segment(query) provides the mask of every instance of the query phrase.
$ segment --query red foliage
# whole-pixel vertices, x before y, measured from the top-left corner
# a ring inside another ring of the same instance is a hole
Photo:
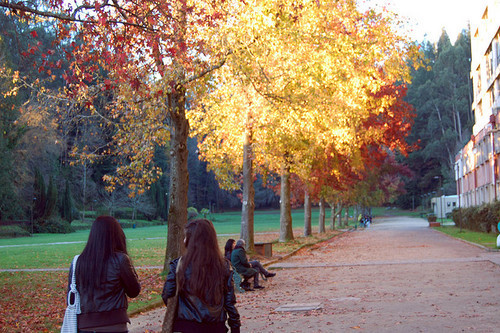
[[[360,181],[367,181],[375,176],[379,177],[377,182],[372,185],[378,185],[388,196],[389,190],[396,181],[396,177],[399,181],[399,175],[409,176],[409,169],[398,164],[395,160],[393,154],[389,154],[390,150],[397,150],[405,155],[416,147],[407,145],[405,138],[409,135],[414,118],[413,107],[404,101],[407,90],[406,86],[398,86],[394,84],[386,84],[372,97],[376,97],[370,107],[370,115],[363,123],[359,131],[369,133],[379,132],[379,136],[366,135],[367,140],[362,144],[359,150],[361,160],[354,161],[352,156],[340,153],[332,146],[324,148],[323,158],[316,158],[311,172],[310,196],[317,201],[321,192],[325,186],[337,191],[347,191]],[[380,113],[380,106],[384,98],[392,98],[394,102],[389,107],[384,109]],[[398,181],[400,191],[403,184]]]

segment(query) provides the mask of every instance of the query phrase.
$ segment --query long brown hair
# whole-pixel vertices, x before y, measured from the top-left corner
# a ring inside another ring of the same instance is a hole
[[[224,289],[228,275],[228,266],[218,246],[216,232],[211,221],[204,219],[198,219],[188,223],[185,228],[185,237],[186,253],[183,255],[177,276],[179,284],[180,290],[187,290],[209,305],[215,305],[220,304],[224,293]],[[189,266],[190,270],[190,277],[186,280],[185,273]]]
[[[114,217],[108,216],[100,216],[93,222],[87,243],[77,262],[76,272],[77,284],[79,290],[84,290],[88,295],[93,295],[93,290],[101,285],[105,281],[110,257],[116,252],[121,252],[127,254],[126,241],[125,235],[119,223]]]

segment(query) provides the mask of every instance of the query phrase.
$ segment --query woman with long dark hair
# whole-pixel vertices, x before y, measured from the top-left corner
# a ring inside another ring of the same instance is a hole
[[[175,297],[177,288],[178,306],[173,328],[174,332],[195,333],[224,333],[228,331],[225,324],[227,320],[232,333],[238,333],[240,329],[240,317],[235,305],[236,301],[231,269],[229,264],[222,255],[218,246],[216,233],[212,223],[205,219],[190,221],[186,226],[184,243],[186,248],[185,254],[180,258],[173,260],[170,264],[170,269],[164,287],[162,295],[165,305],[170,297]]]
[[[128,303],[127,297],[136,297],[141,289],[138,278],[127,252],[125,233],[116,219],[110,216],[99,216],[92,225],[87,243],[76,264],[76,285],[80,296],[81,312],[78,316],[78,328],[80,333],[91,332],[128,332],[127,325],[130,321],[127,314]],[[71,282],[73,266],[70,270],[68,286]]]

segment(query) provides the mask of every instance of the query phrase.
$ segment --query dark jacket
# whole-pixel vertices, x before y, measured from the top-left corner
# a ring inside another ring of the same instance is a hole
[[[133,298],[139,294],[141,287],[137,275],[129,257],[123,253],[115,253],[110,259],[107,269],[107,280],[99,288],[94,290],[92,299],[79,287],[78,280],[76,281],[77,289],[80,294],[81,312],[78,316],[78,328],[81,329],[104,326],[113,325],[130,322],[127,313],[128,303],[127,296]],[[73,268],[71,264],[68,285],[68,291]]]
[[[184,289],[179,294],[178,309],[176,322],[181,321],[191,325],[191,327],[216,326],[225,328],[225,323],[227,319],[231,332],[239,332],[239,327],[241,326],[239,314],[235,306],[236,300],[234,292],[234,285],[232,275],[233,273],[228,264],[227,274],[223,277],[226,282],[224,297],[220,302],[220,306],[209,306],[197,297],[189,293],[189,290]],[[163,289],[162,296],[164,303],[167,304],[167,299],[175,296],[176,290],[176,273],[179,257],[170,263],[170,269]],[[186,270],[186,282],[190,279],[191,272],[189,265]]]
[[[225,254],[224,256],[228,261],[232,261],[231,260],[232,249],[230,250],[225,250]]]
[[[249,277],[253,276],[257,273],[256,269],[252,268],[248,261],[245,249],[244,248],[240,246],[236,246],[232,252],[231,257],[231,262],[237,272],[245,277]]]

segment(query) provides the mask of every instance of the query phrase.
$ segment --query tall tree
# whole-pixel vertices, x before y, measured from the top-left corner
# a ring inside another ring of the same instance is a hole
[[[382,129],[363,129],[364,121],[379,111],[366,107],[370,101],[379,99],[391,106],[393,97],[375,95],[382,87],[397,80],[408,80],[408,69],[401,59],[412,56],[413,49],[404,38],[394,33],[388,21],[371,11],[362,14],[357,11],[355,1],[320,2],[307,1],[290,3],[276,2],[255,2],[245,10],[264,14],[254,18],[255,23],[250,31],[234,26],[234,39],[240,41],[248,40],[245,46],[235,50],[235,57],[228,64],[235,69],[232,73],[243,77],[240,84],[235,80],[217,81],[216,92],[226,89],[226,99],[235,100],[240,94],[232,87],[249,92],[253,89],[268,101],[265,109],[260,109],[261,121],[253,114],[261,139],[253,138],[253,148],[258,147],[265,157],[260,160],[268,171],[281,174],[283,194],[287,197],[282,197],[282,233],[279,240],[284,241],[292,238],[287,179],[290,173],[297,173],[305,180],[309,175],[312,161],[324,150],[332,152],[333,156],[355,156],[348,161],[358,161],[361,147],[379,135]],[[247,121],[238,117],[232,102],[204,103],[195,126],[202,126],[203,144],[208,144],[205,154],[208,161],[214,160],[216,172],[224,176],[234,170],[226,163],[221,163],[217,156],[240,156],[242,144],[236,144],[230,139],[237,137],[243,130],[242,125]],[[220,94],[214,92],[209,95],[218,101],[223,100]],[[246,109],[256,100],[252,99],[243,103]],[[254,150],[254,162],[259,160]],[[224,87],[227,81],[232,88]]]
[[[399,203],[406,208],[411,208],[413,203],[420,200],[422,195],[436,190],[441,185],[434,177],[442,177],[442,184],[448,194],[453,193],[456,189],[454,178],[453,167],[455,154],[469,139],[472,132],[473,121],[471,111],[470,54],[470,34],[469,30],[462,30],[453,46],[444,30],[436,46],[426,42],[421,46],[427,65],[414,71],[412,83],[409,87],[407,101],[414,106],[417,115],[415,119],[414,129],[408,139],[410,143],[419,145],[420,149],[411,153],[405,162],[411,166],[414,176],[408,183],[406,187],[408,194],[400,198]]]
[[[188,181],[187,158],[187,138],[189,125],[185,115],[186,95],[188,89],[193,89],[196,82],[204,83],[203,78],[223,64],[229,52],[220,28],[229,10],[230,2],[198,1],[194,3],[183,0],[167,1],[117,2],[89,2],[82,5],[53,0],[41,4],[34,2],[0,2],[0,6],[10,9],[12,13],[29,18],[34,16],[57,19],[58,36],[62,40],[71,39],[67,54],[72,60],[71,70],[64,76],[67,82],[67,92],[93,112],[97,112],[93,104],[95,99],[102,91],[113,90],[115,99],[108,104],[111,114],[104,120],[115,130],[114,145],[104,152],[125,155],[115,173],[106,176],[111,188],[127,182],[132,190],[140,194],[162,173],[152,164],[155,146],[171,141],[169,228],[165,261],[165,269],[170,260],[180,255],[181,251],[184,225],[187,220],[187,193]],[[72,38],[76,38],[78,42],[71,42]]]

